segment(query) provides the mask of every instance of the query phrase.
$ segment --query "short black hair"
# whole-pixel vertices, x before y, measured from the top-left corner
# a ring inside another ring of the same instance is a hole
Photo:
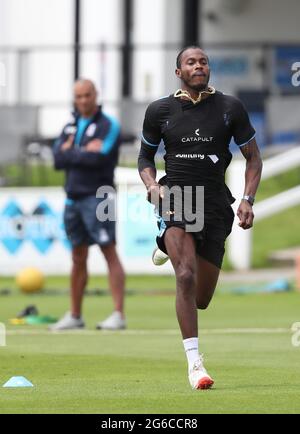
[[[190,49],[200,49],[202,52],[203,50],[200,46],[196,45],[191,45],[183,48],[179,53],[176,59],[176,66],[179,70],[181,68],[181,64],[182,56],[184,53],[186,51]],[[208,61],[208,57],[206,55],[207,59]]]

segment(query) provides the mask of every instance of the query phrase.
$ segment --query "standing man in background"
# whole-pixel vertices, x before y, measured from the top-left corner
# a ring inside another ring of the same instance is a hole
[[[120,140],[120,129],[116,120],[104,114],[97,104],[97,92],[94,84],[89,80],[82,80],[76,82],[74,88],[75,110],[73,122],[66,125],[54,146],[54,153],[55,169],[66,171],[66,178],[65,189],[67,196],[64,217],[65,229],[72,246],[71,299],[71,312],[66,313],[64,317],[50,328],[54,331],[81,328],[85,325],[81,315],[84,290],[88,281],[87,261],[89,245],[98,244],[107,262],[109,283],[115,310],[106,320],[97,324],[97,329],[122,329],[126,327],[124,315],[124,297],[125,275],[116,250],[115,222],[108,220],[104,222],[97,220],[96,210],[101,200],[96,198],[96,193],[99,187],[106,186],[114,187],[114,171],[118,161],[118,151]]]

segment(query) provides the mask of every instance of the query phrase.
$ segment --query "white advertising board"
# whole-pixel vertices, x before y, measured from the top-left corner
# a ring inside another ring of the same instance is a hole
[[[37,267],[46,274],[52,275],[69,274],[71,266],[71,249],[64,230],[63,215],[65,200],[65,194],[62,188],[2,188],[0,192],[0,275],[13,275],[25,267]],[[153,213],[153,207],[145,199],[145,190],[135,170],[125,169],[118,169],[116,173],[116,179],[118,187],[117,204],[117,231],[118,249],[122,262],[127,273],[171,273],[171,264],[167,264],[162,267],[156,267],[152,264],[151,257],[158,231],[156,220]],[[98,246],[91,246],[89,257],[89,272],[97,274],[106,274],[106,265]]]

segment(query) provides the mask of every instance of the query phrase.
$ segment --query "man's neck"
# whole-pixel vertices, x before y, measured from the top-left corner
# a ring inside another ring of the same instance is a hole
[[[187,91],[194,100],[197,100],[201,92],[208,91],[208,85],[204,88],[200,90],[199,91],[191,88],[187,86],[183,85],[182,90]],[[209,96],[209,94],[205,94],[207,93],[203,94],[202,99],[203,99]]]
[[[195,105],[206,99],[211,95],[215,93],[215,89],[212,87],[208,86],[203,90],[199,91],[189,88],[185,85],[183,88],[176,91],[174,95],[177,98],[188,101],[192,101]]]
[[[89,119],[93,117],[97,113],[98,109],[98,108],[96,105],[93,110],[92,109],[89,113],[81,114],[80,113],[80,117],[84,119]]]

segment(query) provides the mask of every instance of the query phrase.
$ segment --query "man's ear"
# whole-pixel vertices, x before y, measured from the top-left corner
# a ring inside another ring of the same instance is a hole
[[[175,71],[176,76],[179,78],[181,78],[181,70],[177,68]]]

